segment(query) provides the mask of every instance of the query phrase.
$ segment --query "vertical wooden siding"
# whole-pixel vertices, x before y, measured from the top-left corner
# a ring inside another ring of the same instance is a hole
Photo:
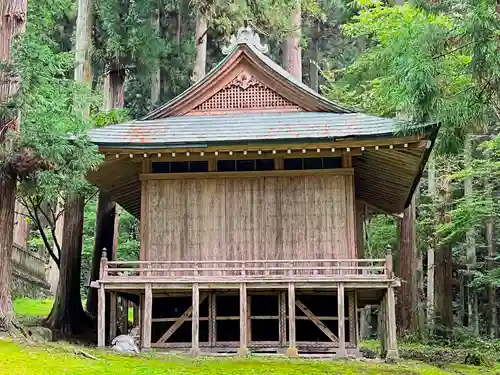
[[[355,257],[354,202],[351,176],[318,175],[314,176],[296,176],[241,178],[163,180],[143,180],[143,203],[147,206],[142,210],[145,219],[142,258],[152,260],[238,260],[340,258]]]

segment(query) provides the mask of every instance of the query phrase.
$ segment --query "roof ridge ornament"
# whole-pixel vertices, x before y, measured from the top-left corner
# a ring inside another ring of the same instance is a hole
[[[268,53],[269,49],[268,45],[261,43],[259,34],[253,31],[253,29],[249,26],[245,26],[239,28],[236,35],[232,35],[228,44],[222,47],[221,50],[224,55],[228,55],[237,45],[242,44],[246,44],[251,46],[255,48],[260,52],[264,54]]]

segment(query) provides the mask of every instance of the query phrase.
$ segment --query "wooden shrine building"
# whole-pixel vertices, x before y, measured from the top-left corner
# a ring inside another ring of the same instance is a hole
[[[391,254],[382,259],[364,259],[362,218],[366,210],[388,213],[401,213],[410,203],[437,132],[434,126],[422,127],[405,136],[394,134],[401,127],[396,121],[358,113],[328,100],[297,80],[266,56],[266,48],[249,28],[242,28],[225,52],[226,56],[214,69],[182,94],[140,120],[93,130],[89,134],[105,156],[104,163],[88,177],[98,187],[112,196],[120,206],[140,219],[140,261],[109,261],[103,256],[100,278],[91,285],[100,289],[98,345],[105,346],[105,292],[135,297],[140,303],[141,349],[157,348],[189,351],[193,353],[236,352],[331,353],[341,357],[358,351],[358,309],[367,304],[381,304],[384,351],[390,356],[397,357],[394,288],[400,284],[393,272]]]

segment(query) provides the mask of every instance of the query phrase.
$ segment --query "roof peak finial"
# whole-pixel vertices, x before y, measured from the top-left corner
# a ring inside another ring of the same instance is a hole
[[[244,27],[240,27],[235,35],[233,34],[230,39],[229,44],[222,47],[222,53],[226,55],[230,53],[236,45],[241,44],[246,44],[252,46],[260,52],[266,54],[269,50],[268,45],[261,43],[259,34],[255,33],[252,28],[248,24],[248,20],[244,20]]]

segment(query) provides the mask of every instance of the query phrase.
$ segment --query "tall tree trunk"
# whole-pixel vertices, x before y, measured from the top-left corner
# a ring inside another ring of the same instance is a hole
[[[452,280],[452,247],[449,243],[439,244],[435,254],[435,292],[434,305],[435,317],[440,326],[447,329],[440,334],[447,336],[452,327],[453,321],[453,316],[452,303],[453,299]],[[449,221],[449,204],[451,192],[451,182],[448,176],[444,176],[442,185],[440,188],[440,198],[439,207],[437,211],[437,223],[443,223]]]
[[[98,280],[99,274],[101,256],[103,248],[107,248],[108,259],[112,260],[116,259],[116,253],[117,241],[114,239],[117,234],[118,222],[119,218],[117,214],[118,206],[107,193],[100,191],[99,193],[96,218],[96,223],[95,240],[92,259],[90,281]],[[105,79],[104,91],[104,97],[107,111],[117,108],[123,108],[124,104],[124,88],[125,72],[119,65],[110,69]],[[94,317],[96,317],[97,311],[97,289],[89,287],[86,304],[86,310]]]
[[[156,108],[158,104],[160,99],[161,87],[161,74],[160,63],[159,59],[156,59],[151,75],[151,86],[150,93],[151,109]],[[157,9],[155,15],[152,19],[152,27],[155,32],[158,39],[160,35],[160,9]]]
[[[415,218],[416,220],[415,205],[415,199],[414,197],[409,207],[405,211],[399,225],[400,241],[400,250],[399,275],[402,279],[399,302],[400,330],[402,334],[413,332],[417,332],[418,322],[418,283],[417,272],[418,261],[417,256]]]
[[[196,58],[193,73],[193,81],[195,82],[201,79],[205,75],[206,71],[206,60],[207,38],[207,19],[205,15],[198,9],[196,17],[196,28],[195,39],[196,47]]]
[[[496,339],[498,334],[497,300],[496,295],[496,282],[491,282],[488,286],[488,300],[489,322],[489,334],[491,339]],[[487,265],[490,272],[495,269],[496,250],[494,233],[495,231],[495,221],[493,216],[490,216],[486,222],[486,242],[488,253],[488,258]],[[485,185],[488,197],[494,199],[493,194],[493,183],[486,178]]]
[[[435,255],[436,243],[434,234],[436,229],[435,220],[435,215],[437,202],[436,199],[437,195],[436,182],[436,160],[434,152],[432,152],[429,158],[428,165],[428,192],[431,198],[431,238],[429,242],[429,247],[427,251],[427,322],[431,334],[433,333],[434,321],[434,305],[435,285],[434,281],[435,263]]]
[[[319,22],[316,22],[316,29],[315,34],[312,39],[310,45],[310,56],[309,67],[310,83],[310,87],[317,92],[319,92],[319,66],[318,68],[320,51],[319,50],[319,39],[320,35]]]
[[[14,176],[7,176],[0,178],[0,331],[10,329],[13,314],[11,297],[12,271],[12,264],[11,260],[12,256],[14,211],[16,191],[16,180]]]
[[[0,329],[10,329],[13,315],[11,296],[11,262],[14,227],[14,214],[17,174],[8,167],[4,170],[0,170]],[[8,67],[12,62],[12,46],[15,36],[24,31],[26,26],[27,0],[3,0],[0,4],[0,64],[5,65],[0,68],[0,104],[6,106],[19,89],[19,82],[18,78],[7,72]],[[15,116],[9,117],[2,115],[0,119],[0,142],[5,141],[4,137],[8,129],[19,130],[19,118]]]
[[[63,335],[81,334],[88,329],[89,320],[82,307],[80,288],[80,279],[83,225],[84,199],[78,194],[74,194],[66,200],[65,209],[64,229],[60,262],[60,270],[59,283],[55,300],[51,313],[47,319],[46,323],[51,329],[58,330]]]
[[[283,54],[283,64],[285,69],[298,80],[302,82],[302,56],[300,43],[301,39],[301,0],[296,0],[294,8],[292,10],[291,15],[293,31],[291,35],[286,39]]]
[[[78,334],[88,327],[90,321],[83,309],[80,291],[80,279],[84,208],[85,198],[77,193],[70,193],[67,198],[65,204],[64,229],[60,265],[60,272],[59,283],[55,300],[52,310],[47,319],[47,325],[53,329],[58,330],[64,335]],[[76,63],[74,75],[76,83],[83,83],[90,92],[92,80],[90,52],[93,20],[93,5],[92,0],[78,0],[78,12],[76,24],[75,63]],[[85,117],[89,117],[90,107],[86,101],[76,102],[74,110],[81,113]]]
[[[470,228],[466,233],[466,247],[467,276],[468,285],[467,286],[467,298],[468,326],[474,333],[479,334],[478,306],[477,295],[476,289],[469,285],[473,281],[473,274],[476,264],[476,262],[475,228]],[[468,135],[466,138],[464,154],[465,164],[466,168],[471,166],[473,149],[472,140],[472,136]],[[468,176],[465,180],[464,185],[464,193],[466,200],[472,199],[473,191],[473,184],[472,177]]]

